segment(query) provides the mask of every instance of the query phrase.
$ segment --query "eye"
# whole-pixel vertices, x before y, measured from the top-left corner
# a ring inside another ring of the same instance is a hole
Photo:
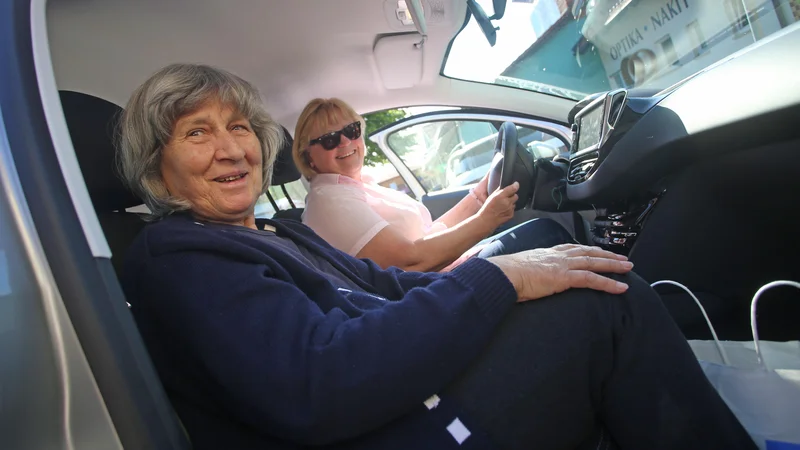
[[[196,129],[189,131],[186,136],[195,137],[202,135],[204,132],[204,130],[200,129]]]
[[[237,131],[249,131],[249,127],[247,125],[243,124],[237,124],[232,126],[232,130]]]

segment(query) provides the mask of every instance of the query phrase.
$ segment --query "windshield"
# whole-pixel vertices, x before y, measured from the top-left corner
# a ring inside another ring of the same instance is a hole
[[[492,22],[496,30],[496,45],[490,46],[474,16],[456,37],[446,58],[443,74],[449,77],[526,89],[578,100],[588,94],[620,88],[665,88],[739,50],[800,20],[800,0],[509,0],[503,18]],[[477,0],[489,16],[493,13],[492,0]]]

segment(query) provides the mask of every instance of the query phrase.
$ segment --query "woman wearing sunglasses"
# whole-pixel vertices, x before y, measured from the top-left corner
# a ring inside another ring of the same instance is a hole
[[[362,171],[366,148],[362,132],[366,128],[363,118],[341,99],[314,99],[305,108],[298,119],[293,148],[293,157],[299,170],[311,182],[302,221],[335,247],[354,256],[371,259],[382,267],[396,266],[406,270],[421,271],[449,270],[473,256],[487,257],[574,242],[569,233],[554,221],[547,219],[532,220],[485,241],[481,242],[498,227],[513,217],[518,183],[491,193],[487,192],[488,177],[484,177],[470,193],[450,210],[435,221],[424,205],[402,193],[376,184]]]

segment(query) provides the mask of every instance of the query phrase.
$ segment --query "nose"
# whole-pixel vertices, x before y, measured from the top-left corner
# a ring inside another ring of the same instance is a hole
[[[226,131],[218,135],[215,145],[216,146],[215,157],[220,160],[230,160],[237,161],[243,159],[245,156],[245,152],[231,133]]]
[[[340,142],[338,147],[342,147],[345,146],[350,145],[352,141],[343,134],[341,134],[340,137]]]

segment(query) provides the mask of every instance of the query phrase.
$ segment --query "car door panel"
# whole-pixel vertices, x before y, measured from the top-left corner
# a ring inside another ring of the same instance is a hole
[[[554,220],[560,224],[566,229],[575,237],[575,218],[573,213],[565,213],[541,211],[530,209],[523,209],[515,212],[514,216],[510,220],[498,227],[495,233],[500,232],[513,227],[530,220],[542,218],[548,218]],[[442,215],[466,195],[465,191],[461,190],[449,191],[430,194],[425,194],[421,200],[429,210],[434,220]]]
[[[441,216],[467,195],[467,190],[459,189],[460,190],[444,191],[428,194],[424,194],[420,200],[429,210],[434,220]]]

